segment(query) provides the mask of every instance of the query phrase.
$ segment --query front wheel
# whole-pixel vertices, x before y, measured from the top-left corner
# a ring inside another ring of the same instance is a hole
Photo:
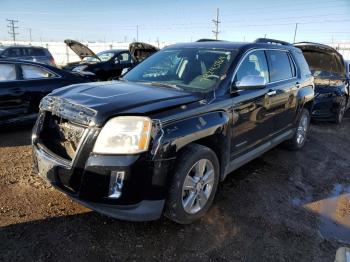
[[[213,201],[217,188],[219,180],[219,162],[215,153],[207,147],[196,144],[189,144],[184,150],[178,158],[165,209],[165,216],[174,221],[181,224],[189,224],[203,216],[210,207]]]
[[[310,127],[310,114],[308,110],[307,109],[303,109],[300,116],[297,127],[293,136],[290,140],[288,140],[286,144],[287,144],[288,148],[292,150],[298,150],[302,148],[305,145],[308,134]]]

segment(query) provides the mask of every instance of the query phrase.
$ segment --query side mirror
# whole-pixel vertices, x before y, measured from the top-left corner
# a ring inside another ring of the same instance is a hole
[[[121,76],[125,75],[128,71],[130,71],[131,68],[124,68],[121,73]]]
[[[261,89],[265,87],[266,83],[265,78],[261,76],[253,75],[246,75],[248,76],[244,76],[241,80],[234,83],[234,88],[240,90],[246,90]]]
[[[114,64],[119,65],[120,63],[119,59],[116,58],[114,61]]]

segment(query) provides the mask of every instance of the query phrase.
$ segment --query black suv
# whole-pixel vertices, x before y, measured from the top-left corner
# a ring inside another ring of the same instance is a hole
[[[132,69],[119,81],[85,84],[53,92],[42,100],[38,119],[33,131],[34,164],[40,176],[50,181],[55,187],[89,208],[112,217],[130,220],[157,220],[163,212],[169,218],[179,223],[189,223],[201,217],[212,204],[219,182],[236,169],[282,142],[295,150],[304,146],[309,128],[310,115],[314,94],[313,78],[301,51],[287,43],[274,40],[260,39],[253,43],[238,43],[219,41],[205,41],[168,46],[150,57]]]
[[[15,45],[13,46],[0,46],[0,58],[7,59],[17,59],[31,61],[38,62],[46,64],[53,66],[56,66],[54,59],[52,55],[49,51],[48,49],[41,47],[33,46],[29,46]]]

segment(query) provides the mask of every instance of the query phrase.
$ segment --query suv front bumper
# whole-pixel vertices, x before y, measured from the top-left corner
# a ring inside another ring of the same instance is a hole
[[[69,196],[74,200],[91,209],[111,217],[133,221],[141,221],[156,220],[161,216],[165,202],[166,186],[166,177],[169,165],[173,160],[157,161],[147,161],[139,158],[141,156],[112,156],[90,155],[85,164],[84,168],[74,167],[70,163],[51,152],[42,144],[37,142],[33,144],[33,154],[34,168],[42,178],[46,180],[50,183],[57,189]],[[126,173],[125,182],[120,199],[108,199],[108,193],[110,174],[113,170],[122,170]],[[76,180],[76,186],[67,186],[70,180]]]

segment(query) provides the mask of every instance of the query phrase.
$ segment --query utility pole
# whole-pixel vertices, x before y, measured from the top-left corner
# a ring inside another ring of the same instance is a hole
[[[18,35],[18,32],[17,34],[16,29],[18,29],[18,26],[15,26],[15,23],[18,23],[18,20],[9,19],[5,19],[10,23],[8,24],[10,25],[6,26],[10,28],[10,31],[8,32],[12,38],[15,45],[16,41],[16,35]]]
[[[32,38],[32,29],[30,28],[25,28],[29,31],[29,36],[30,44],[31,46]]]
[[[138,43],[139,35],[139,27],[137,24],[136,29],[136,39]]]
[[[219,23],[222,23],[219,20],[219,8],[217,8],[216,20],[214,19],[211,21],[213,22],[215,26],[215,30],[212,31],[214,34],[216,40],[218,40],[219,30]]]
[[[298,26],[298,23],[296,23],[295,26],[294,38],[293,43],[295,43],[296,39],[297,30]]]

